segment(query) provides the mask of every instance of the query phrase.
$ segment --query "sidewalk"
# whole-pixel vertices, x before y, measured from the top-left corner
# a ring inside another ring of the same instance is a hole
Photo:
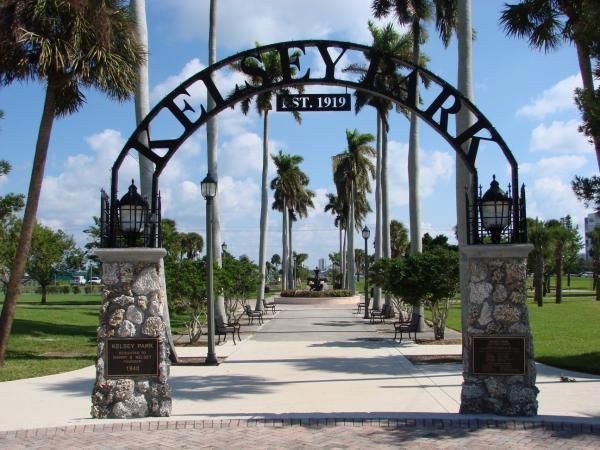
[[[371,439],[371,446],[397,446],[398,442],[389,438],[407,439],[416,446],[424,438],[430,446],[434,435],[460,447],[474,439],[505,439],[512,436],[508,446],[528,447],[521,440],[533,427],[540,438],[569,439],[571,444],[600,446],[600,377],[560,370],[538,364],[539,416],[528,419],[458,415],[463,366],[459,363],[413,364],[406,358],[415,355],[460,355],[461,345],[416,345],[412,341],[394,342],[392,324],[369,324],[347,306],[321,308],[286,305],[269,321],[242,336],[244,341],[235,346],[230,338],[217,348],[217,356],[227,358],[220,366],[172,366],[170,382],[173,392],[173,416],[167,420],[155,418],[130,421],[98,421],[89,418],[90,395],[94,380],[94,367],[52,376],[0,383],[0,448],[36,445],[41,438],[57,440],[57,447],[68,446],[69,439],[80,439],[79,446],[94,448],[103,437],[124,432],[141,444],[144,439],[140,429],[151,429],[150,447],[157,447],[162,438],[179,439],[179,429],[189,430],[179,447],[209,445],[224,449],[231,436],[238,436],[238,445],[248,439],[246,447],[284,447],[294,435],[309,447],[327,436],[334,440],[341,435],[329,430],[344,426],[343,435],[356,438],[348,443],[352,448],[359,448],[361,439]],[[179,356],[204,358],[206,347],[178,347]],[[208,427],[217,440],[202,441]],[[561,375],[578,380],[570,383],[560,382]],[[42,428],[36,431],[13,431]],[[506,428],[499,435],[497,428]]]

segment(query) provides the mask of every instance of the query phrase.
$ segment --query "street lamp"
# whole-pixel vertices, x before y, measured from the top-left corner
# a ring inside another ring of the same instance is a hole
[[[364,240],[365,244],[365,248],[364,252],[365,254],[365,259],[364,263],[365,271],[364,277],[365,281],[365,313],[364,318],[367,319],[369,318],[369,308],[370,298],[368,288],[368,249],[367,242],[370,236],[370,231],[366,224],[362,230],[362,236]]]
[[[492,243],[496,244],[500,243],[502,232],[510,225],[511,217],[512,200],[505,192],[500,189],[499,184],[496,179],[494,174],[493,179],[488,190],[483,195],[480,199],[479,204],[482,226],[491,235]]]
[[[133,180],[126,194],[121,199],[118,204],[119,214],[119,224],[121,231],[127,236],[127,246],[135,246],[136,239],[144,229],[148,213],[149,207],[148,203],[138,192]]]
[[[215,323],[213,296],[213,232],[212,203],[217,191],[217,181],[209,174],[201,181],[201,191],[202,195],[206,200],[206,224],[207,246],[207,304],[208,326],[208,349],[205,364],[210,365],[218,365],[218,360],[215,353],[214,331]]]
[[[226,243],[227,242],[223,242],[221,246],[221,251],[222,257],[226,254],[228,247]]]

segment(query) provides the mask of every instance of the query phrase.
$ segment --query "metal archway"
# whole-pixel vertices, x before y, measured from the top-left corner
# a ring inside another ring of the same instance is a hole
[[[360,90],[376,96],[385,98],[414,112],[451,145],[473,175],[472,196],[477,198],[477,176],[476,163],[480,142],[484,140],[494,142],[511,167],[512,199],[519,199],[517,162],[504,140],[481,111],[450,84],[431,72],[406,60],[391,57],[398,68],[397,73],[406,78],[409,87],[417,83],[419,77],[440,90],[432,101],[417,102],[411,90],[395,92],[387,91],[377,83],[378,69],[387,56],[377,52],[371,47],[355,43],[324,40],[303,40],[275,43],[247,50],[224,59],[190,77],[162,99],[139,125],[126,142],[112,168],[110,206],[107,197],[103,201],[102,216],[108,215],[108,229],[102,232],[109,247],[114,247],[117,233],[118,177],[120,168],[126,156],[133,150],[155,163],[152,186],[151,217],[160,219],[160,202],[158,198],[158,183],[160,175],[172,157],[185,141],[211,118],[245,99],[264,92],[300,85],[330,85]],[[278,51],[282,66],[282,80],[253,87],[249,84],[228,86],[219,75],[227,72],[235,64],[246,74],[261,77],[261,53]],[[449,122],[462,109],[469,111],[476,120],[472,126],[460,134],[448,129]],[[367,69],[363,79],[342,70],[340,63],[343,57],[364,62]],[[180,130],[164,138],[153,137],[152,128],[159,129],[159,122],[166,117],[180,125]],[[203,95],[210,94],[216,106],[208,111]],[[513,207],[513,224],[520,224],[520,207]],[[477,218],[471,214],[471,222],[477,229]],[[300,57],[292,56],[294,52],[300,52]],[[292,67],[296,70],[297,76],[292,75]],[[467,141],[469,146],[463,151],[463,146]],[[247,64],[250,59],[256,64]]]

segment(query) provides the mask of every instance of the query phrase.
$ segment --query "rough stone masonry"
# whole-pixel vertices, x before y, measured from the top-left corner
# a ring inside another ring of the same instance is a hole
[[[469,301],[467,306],[467,339],[463,339],[463,380],[460,413],[489,413],[508,416],[536,416],[538,407],[537,397],[538,389],[535,385],[536,371],[527,305],[526,284],[526,258],[532,247],[530,244],[504,245],[478,245],[461,247],[461,257],[467,259],[468,271]],[[473,366],[473,337],[523,338],[524,345],[524,374],[477,374]]]
[[[165,417],[170,416],[172,403],[170,387],[168,383],[170,365],[169,358],[169,349],[163,317],[164,309],[167,307],[162,258],[166,252],[162,249],[132,248],[128,249],[97,249],[96,254],[103,263],[103,281],[105,285],[97,332],[97,343],[96,381],[93,388],[91,414],[93,418],[137,418],[151,416]],[[110,338],[131,339],[156,339],[158,344],[158,373],[154,375],[108,376],[107,371],[107,346]]]

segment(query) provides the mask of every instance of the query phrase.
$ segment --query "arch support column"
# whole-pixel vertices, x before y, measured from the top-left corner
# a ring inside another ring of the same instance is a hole
[[[460,412],[465,414],[476,413],[485,413],[509,416],[536,416],[538,408],[535,365],[532,338],[526,301],[526,268],[527,256],[533,247],[529,244],[475,245],[461,246],[460,251],[461,258],[468,270],[467,276],[468,282],[467,303],[461,306],[467,309],[466,322],[462,324],[463,328],[463,377]]]

